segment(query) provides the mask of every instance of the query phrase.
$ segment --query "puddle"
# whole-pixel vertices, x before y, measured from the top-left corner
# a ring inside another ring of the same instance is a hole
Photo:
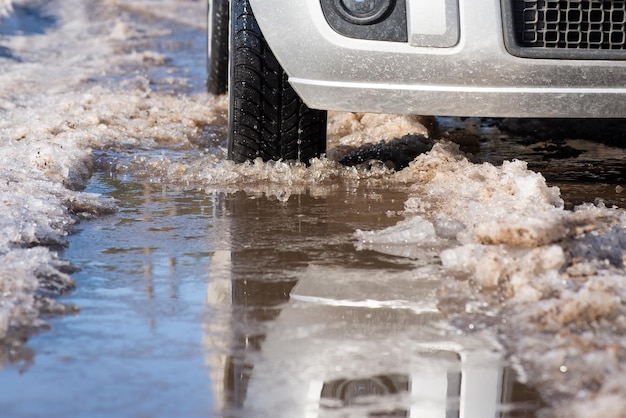
[[[29,344],[36,354],[31,365],[23,364],[21,371],[10,368],[0,373],[0,408],[3,416],[19,417],[58,416],[210,416],[212,402],[208,384],[208,373],[203,360],[204,347],[201,343],[201,316],[211,249],[205,234],[210,228],[213,212],[212,197],[191,192],[177,193],[102,177],[92,180],[90,190],[108,193],[120,201],[120,215],[80,224],[81,231],[70,238],[70,246],[64,255],[83,269],[73,276],[79,286],[71,296],[62,300],[81,306],[80,314],[51,320],[53,329],[32,339]]]
[[[492,335],[478,334],[464,335],[446,325],[436,307],[435,292],[438,284],[433,265],[354,248],[354,230],[395,225],[408,193],[402,189],[340,186],[325,198],[304,193],[284,201],[241,192],[228,194],[178,189],[157,184],[135,183],[127,176],[96,175],[87,190],[108,195],[118,200],[119,214],[81,223],[63,256],[83,269],[73,276],[78,288],[62,301],[81,306],[80,314],[50,320],[53,329],[29,340],[29,347],[35,355],[0,372],[0,411],[13,418],[60,416],[142,416],[323,417],[346,416],[530,416],[538,404],[536,393],[516,382],[513,370],[504,366]]]
[[[527,378],[553,403],[583,395],[581,415],[595,407],[595,392],[606,373],[612,380],[605,393],[620,401],[620,341],[625,322],[601,322],[602,329],[572,328],[552,339],[522,322],[504,324],[511,311],[493,315],[492,290],[477,295],[463,275],[456,280],[442,270],[438,245],[417,245],[417,253],[402,253],[402,248],[425,231],[423,222],[395,241],[379,241],[376,253],[364,245],[355,249],[355,231],[383,230],[397,224],[410,194],[387,169],[406,165],[422,150],[416,126],[427,121],[418,117],[342,114],[330,119],[335,149],[370,144],[350,154],[345,163],[370,166],[370,170],[339,165],[334,157],[317,161],[309,168],[284,163],[237,165],[224,161],[225,97],[207,97],[204,91],[204,32],[197,22],[199,2],[133,2],[132,8],[119,1],[94,10],[77,1],[53,4],[63,12],[57,24],[34,12],[32,28],[12,29],[26,34],[32,54],[0,45],[6,68],[3,86],[7,100],[3,131],[25,150],[43,146],[46,161],[62,161],[60,168],[74,170],[90,148],[100,149],[88,190],[116,197],[120,214],[82,223],[62,256],[83,268],[73,276],[79,287],[61,300],[82,307],[80,314],[50,320],[53,329],[30,339],[27,346],[1,348],[0,411],[10,417],[87,416],[226,416],[230,417],[439,416],[532,416],[541,403],[535,390],[518,382]],[[502,121],[438,118],[444,130],[477,160],[500,166],[504,160],[521,159],[562,188],[566,208],[599,198],[623,208],[623,151],[613,139],[593,144],[578,137],[537,136],[536,129],[511,135]],[[439,183],[439,196],[468,193],[466,180],[453,184]],[[458,231],[459,223],[436,222],[436,233],[448,239]],[[615,307],[619,307],[619,276],[608,283]],[[471,165],[439,174],[453,176],[480,172]],[[507,188],[492,181],[477,185],[502,194]],[[584,242],[594,251],[604,242],[589,235]],[[564,290],[574,303],[579,279]],[[583,357],[571,341],[596,349]],[[505,344],[514,364],[504,364],[500,342]],[[23,91],[41,91],[40,95],[19,99]],[[378,141],[398,138],[391,150]],[[453,201],[430,212],[441,216]],[[413,196],[412,210],[425,209]],[[19,59],[36,65],[12,67]],[[558,292],[545,292],[557,305]],[[441,288],[442,280],[459,286]],[[45,40],[35,49],[29,41]],[[621,139],[620,125],[611,131]],[[453,316],[444,319],[438,308]],[[502,214],[512,215],[501,203]],[[44,30],[45,37],[30,36]],[[369,158],[384,160],[370,165]]]

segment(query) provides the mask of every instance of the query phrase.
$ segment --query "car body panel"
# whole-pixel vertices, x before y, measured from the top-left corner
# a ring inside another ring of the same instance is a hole
[[[507,51],[504,42],[502,13],[500,0],[458,0],[458,42],[452,47],[414,46],[422,35],[409,25],[409,43],[354,39],[338,34],[326,22],[319,0],[249,0],[265,38],[288,75],[291,83],[306,104],[314,108],[333,110],[459,116],[527,117],[626,117],[626,61],[616,60],[535,59],[515,57]],[[414,0],[407,0],[409,12]],[[450,5],[449,0],[436,0]]]

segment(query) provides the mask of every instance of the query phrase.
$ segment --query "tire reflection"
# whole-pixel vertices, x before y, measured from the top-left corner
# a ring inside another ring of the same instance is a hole
[[[369,193],[348,192],[330,201],[322,197],[299,195],[285,202],[240,194],[220,196],[214,233],[226,238],[213,255],[207,297],[204,341],[216,405],[222,417],[324,417],[347,416],[396,417],[531,417],[540,403],[535,392],[519,384],[511,370],[502,367],[501,355],[481,346],[481,341],[471,341],[471,350],[464,347],[466,336],[457,338],[442,336],[439,326],[444,320],[436,308],[435,292],[438,285],[436,280],[420,282],[413,276],[414,262],[366,251],[356,251],[351,241],[353,231],[358,228],[376,228],[396,223],[397,218],[380,219],[377,214],[400,209],[404,199],[397,197],[395,209],[389,197],[372,201]],[[393,277],[394,286],[385,285],[386,276]],[[399,305],[399,298],[414,304]]]

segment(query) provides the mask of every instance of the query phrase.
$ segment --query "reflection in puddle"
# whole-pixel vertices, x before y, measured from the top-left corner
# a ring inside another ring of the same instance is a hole
[[[48,416],[142,416],[307,417],[531,417],[538,404],[536,393],[517,383],[512,370],[504,367],[494,337],[480,332],[466,335],[448,326],[435,305],[441,267],[429,258],[415,261],[354,248],[354,230],[386,227],[397,223],[406,197],[405,190],[335,188],[331,196],[294,195],[285,202],[244,193],[226,194],[170,190],[165,187],[124,182],[112,177],[95,177],[89,190],[118,198],[120,214],[82,225],[82,232],[74,236],[66,255],[84,269],[75,276],[79,286],[67,300],[82,306],[80,315],[52,320],[54,329],[30,341],[36,353],[33,365],[21,375],[10,369],[0,373],[0,409],[14,418]],[[50,383],[64,380],[63,387]]]
[[[225,416],[234,417],[485,417],[532,417],[539,405],[538,394],[517,382],[513,370],[504,366],[492,336],[479,334],[463,335],[448,327],[436,307],[437,275],[440,267],[424,262],[388,257],[368,251],[356,251],[345,242],[372,214],[390,210],[389,203],[360,201],[341,204],[341,199],[326,200],[303,196],[281,203],[263,198],[251,199],[244,194],[225,197],[227,217],[223,226],[229,230],[229,250],[214,253],[208,286],[204,342],[216,401]],[[381,223],[394,224],[394,217]],[[360,212],[354,208],[369,208]]]
[[[323,409],[335,409],[353,406],[365,405],[376,402],[377,398],[381,397],[408,394],[410,387],[410,377],[406,375],[383,375],[373,376],[355,379],[337,379],[333,381],[323,383],[319,396],[320,398],[320,407]],[[381,411],[374,411],[375,416],[404,417],[409,416],[407,410]]]

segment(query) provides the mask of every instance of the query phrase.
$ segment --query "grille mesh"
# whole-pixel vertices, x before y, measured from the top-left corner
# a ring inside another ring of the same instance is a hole
[[[516,43],[523,48],[541,48],[575,50],[604,50],[611,51],[626,50],[626,0],[511,0],[513,4],[513,14]]]

